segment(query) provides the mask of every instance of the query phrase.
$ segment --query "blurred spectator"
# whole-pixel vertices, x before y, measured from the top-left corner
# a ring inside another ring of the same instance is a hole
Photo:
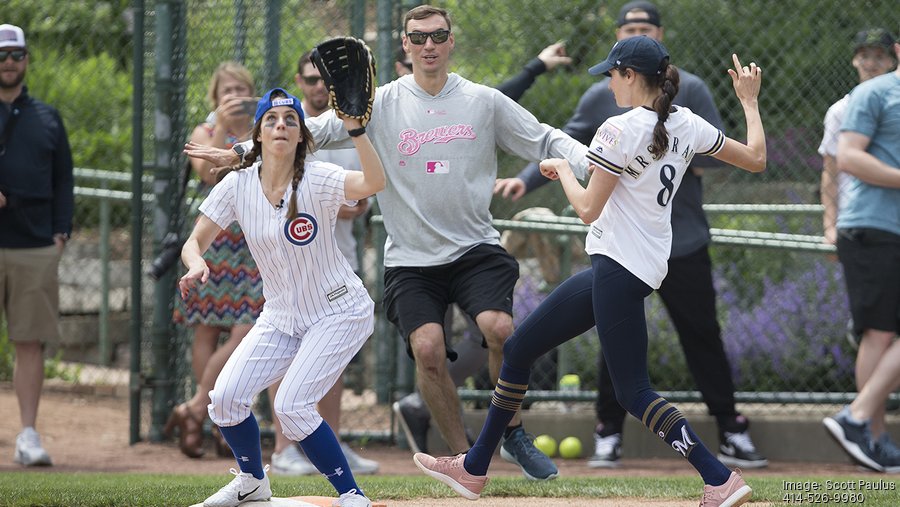
[[[193,331],[192,368],[197,386],[195,393],[191,399],[175,407],[165,428],[165,433],[170,436],[175,427],[179,427],[179,448],[186,456],[199,457],[203,455],[203,423],[208,414],[209,392],[228,358],[255,322],[263,307],[262,280],[239,226],[235,223],[219,234],[204,255],[211,272],[208,283],[199,286],[187,299],[176,298],[175,322],[191,327]],[[247,139],[252,128],[256,102],[253,78],[249,71],[239,63],[227,61],[217,67],[210,80],[207,98],[213,110],[204,122],[195,128],[189,139],[195,143],[222,148],[231,148],[236,142]],[[190,159],[191,166],[200,178],[200,202],[216,183],[212,163],[197,159]],[[220,455],[231,455],[224,441],[216,431],[216,445]],[[221,333],[227,333],[227,339],[220,347],[219,342]]]
[[[826,243],[834,245],[837,239],[836,222],[842,202],[841,192],[848,184],[848,174],[839,174],[836,164],[836,158],[839,133],[850,97],[849,93],[828,108],[824,121],[824,135],[818,151],[824,161],[820,189],[820,197],[824,208],[823,219],[823,229]],[[891,71],[896,65],[893,52],[894,41],[889,32],[879,27],[859,32],[854,39],[854,52],[851,62],[857,72],[860,83]]]
[[[315,117],[329,110],[329,94],[319,71],[310,60],[310,52],[305,52],[298,60],[297,73],[294,77],[295,83],[302,93],[301,107],[307,118]],[[276,435],[276,444],[271,463],[273,475],[300,475],[315,474],[319,472],[303,453],[299,443],[293,442],[283,435],[278,419],[274,418],[273,422]],[[369,208],[370,198],[359,199],[356,206],[342,206],[338,212],[334,233],[339,248],[356,274],[361,275],[357,251],[357,244],[353,229],[355,220],[365,214]],[[334,385],[319,402],[317,406],[319,413],[332,429],[339,442],[342,410],[341,405],[344,384],[343,373]],[[318,160],[335,164],[347,170],[362,170],[359,158],[354,148],[323,150],[314,152],[306,158],[311,161]],[[364,458],[342,441],[341,448],[353,473],[358,475],[375,474],[380,466],[376,461]],[[274,387],[280,386],[280,380]]]
[[[716,310],[716,297],[708,248],[711,239],[708,222],[702,207],[702,174],[705,167],[716,167],[721,164],[710,157],[693,158],[674,199],[671,217],[673,240],[667,275],[658,291],[677,331],[691,373],[711,415],[716,418],[720,443],[718,458],[727,465],[745,468],[767,467],[768,460],[757,451],[750,437],[748,419],[736,410],[733,379],[722,341]],[[625,411],[616,400],[612,383],[603,355],[599,354],[597,413],[598,423],[595,432],[595,453],[588,461],[588,467],[618,467],[620,463]],[[588,89],[581,98],[575,112],[562,130],[584,144],[589,144],[598,128],[610,117],[627,112],[617,106],[607,78]],[[652,2],[634,1],[624,5],[618,13],[616,40],[643,35],[662,41],[664,32],[659,11]],[[674,104],[688,108],[722,131],[723,124],[708,87],[700,78],[679,67],[681,82]],[[550,181],[541,175],[537,164],[530,164],[515,177],[498,180],[494,191],[514,200]]]
[[[851,93],[838,141],[837,169],[850,175],[837,221],[837,246],[839,259],[843,267],[855,332],[861,336],[856,363],[856,378],[859,394],[851,404],[823,422],[832,436],[856,462],[879,472],[900,472],[900,452],[885,429],[885,404],[888,396],[900,386],[900,341],[896,340],[900,322],[900,68],[892,73],[874,77],[857,86]],[[892,47],[896,60],[900,55],[900,44],[894,42]]]
[[[58,262],[71,232],[74,207],[73,161],[63,121],[56,109],[28,95],[24,80],[29,62],[29,55],[23,30],[15,25],[3,24],[0,28],[0,178],[0,316],[5,315],[9,340],[14,344],[15,356],[13,383],[18,401],[23,430],[16,438],[15,461],[25,466],[52,465],[51,458],[43,447],[35,426],[44,377],[43,344],[59,340],[58,317]]]

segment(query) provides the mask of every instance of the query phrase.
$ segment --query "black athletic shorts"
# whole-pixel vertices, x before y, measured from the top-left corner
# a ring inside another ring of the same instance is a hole
[[[897,332],[900,328],[900,236],[886,231],[868,228],[846,228],[838,230],[837,250],[839,259],[843,267],[855,332],[859,334],[866,329]]]
[[[471,249],[458,259],[448,264],[425,267],[387,267],[384,273],[384,303],[387,317],[398,329],[406,342],[408,356],[413,357],[409,342],[409,335],[416,329],[427,323],[436,323],[442,326],[448,305],[455,302],[459,308],[473,319],[483,311],[496,310],[512,315],[512,304],[513,290],[519,276],[518,262],[499,245],[481,244]],[[444,337],[448,357],[452,362],[457,356]]]

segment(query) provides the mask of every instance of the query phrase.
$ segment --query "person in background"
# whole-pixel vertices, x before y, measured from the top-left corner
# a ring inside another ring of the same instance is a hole
[[[842,196],[846,198],[837,217],[837,251],[844,273],[855,334],[860,337],[856,363],[856,379],[859,392],[854,401],[833,416],[824,418],[823,423],[833,438],[857,463],[879,472],[900,473],[900,453],[885,429],[885,404],[889,395],[900,386],[900,342],[897,337],[900,326],[900,67],[893,72],[868,79],[852,90],[840,130],[836,159],[838,170],[849,175],[848,184]],[[900,43],[894,42],[892,48],[896,62],[900,57]]]
[[[467,378],[477,374],[483,369],[488,359],[486,343],[482,334],[475,323],[463,313],[464,319],[467,325],[462,338],[454,342],[452,346],[458,357],[455,361],[448,361],[447,368],[455,386],[461,387]],[[431,414],[419,391],[415,391],[396,401],[392,406],[407,443],[413,452],[428,452],[427,447],[428,434],[431,426]],[[566,55],[564,42],[556,42],[543,49],[536,57],[529,61],[517,75],[498,85],[496,89],[517,102],[532,85],[537,77],[562,65],[569,65],[572,59]],[[412,73],[412,64],[409,53],[402,47],[396,52],[395,71],[399,77]],[[453,314],[458,310],[454,305],[449,307],[445,318],[444,331],[448,337],[453,335]],[[466,429],[468,441],[473,440]]]
[[[587,155],[592,170],[586,189],[576,180],[576,171],[584,179],[586,171],[572,168],[567,159],[550,159],[540,162],[542,175],[560,182],[577,215],[590,226],[585,246],[593,267],[569,278],[549,295],[505,343],[503,363],[482,432],[468,453],[436,458],[422,453],[414,455],[414,462],[427,475],[442,482],[467,499],[477,500],[487,481],[487,471],[507,422],[517,413],[527,393],[532,367],[537,358],[595,326],[612,376],[617,400],[639,421],[689,462],[705,482],[700,507],[730,507],[744,504],[753,493],[738,471],[731,471],[706,448],[681,412],[651,387],[647,363],[648,337],[644,301],[665,279],[672,239],[671,222],[672,202],[695,154],[709,155],[750,172],[759,173],[767,166],[765,136],[757,101],[763,74],[754,62],[742,67],[737,55],[732,55],[733,69],[727,69],[746,118],[747,145],[726,137],[720,130],[686,108],[672,105],[679,88],[679,71],[670,62],[669,52],[659,41],[643,35],[618,40],[605,60],[590,68],[591,75],[607,74],[617,105],[631,110],[608,119],[596,132]]]
[[[22,430],[16,438],[14,461],[25,466],[51,466],[52,461],[35,428],[44,377],[43,349],[46,343],[59,341],[59,308],[58,267],[60,258],[71,233],[74,209],[74,184],[72,155],[62,118],[55,108],[30,96],[24,83],[30,56],[23,29],[15,25],[1,24],[0,29],[0,165],[0,321],[5,316],[7,335],[15,350],[13,385],[18,402]]]
[[[849,93],[829,107],[824,118],[824,135],[817,152],[822,156],[822,171],[820,189],[820,199],[824,208],[823,217],[823,231],[826,244],[835,245],[837,240],[836,223],[842,201],[841,197],[842,189],[848,186],[848,174],[838,173],[836,159],[839,133],[850,97]],[[854,39],[853,56],[851,62],[858,75],[859,84],[893,70],[897,64],[893,51],[894,38],[887,30],[880,28],[871,28],[857,33]]]
[[[676,329],[688,366],[710,414],[716,419],[720,443],[718,458],[728,465],[749,468],[766,467],[769,461],[755,448],[749,433],[749,420],[736,409],[733,381],[729,361],[724,349],[717,314],[709,246],[711,239],[708,222],[702,207],[702,176],[704,168],[721,166],[713,157],[694,157],[672,205],[672,228],[673,238],[667,276],[657,291],[663,302]],[[621,465],[623,433],[626,411],[616,400],[608,366],[602,353],[598,357],[599,368],[596,410],[598,423],[595,429],[595,450],[587,465],[593,468],[613,468]],[[562,130],[587,145],[596,131],[607,119],[627,111],[617,106],[608,78],[591,86],[582,96],[574,113]],[[664,32],[660,14],[655,5],[645,0],[626,3],[618,12],[616,40],[643,35],[662,42]],[[674,104],[686,107],[719,129],[723,128],[722,120],[705,83],[697,76],[679,68],[681,83]],[[498,180],[494,192],[514,200],[548,182],[535,163],[523,169],[516,177]]]
[[[204,455],[203,426],[210,400],[209,394],[221,369],[237,346],[249,331],[260,314],[264,303],[261,277],[239,225],[235,222],[219,234],[204,255],[211,272],[210,281],[191,293],[188,299],[177,298],[173,320],[193,330],[192,367],[196,383],[195,393],[190,399],[174,408],[163,431],[170,436],[177,426],[179,430],[179,448],[183,454],[195,458]],[[230,148],[237,142],[248,139],[252,126],[253,116],[245,104],[256,101],[253,76],[242,64],[227,60],[218,65],[209,82],[207,99],[213,110],[202,123],[195,128],[190,137],[191,142],[213,147]],[[207,196],[216,182],[212,164],[198,159],[190,159],[191,169],[201,178],[198,191],[201,198]],[[224,440],[215,430],[217,452],[224,456],[230,455]],[[225,341],[220,346],[220,335],[227,334]]]
[[[310,60],[310,52],[306,52],[299,58],[294,81],[302,93],[301,108],[307,118],[316,117],[329,110],[329,94],[319,71]],[[276,443],[271,463],[272,475],[301,475],[314,474],[319,472],[302,452],[302,447],[286,438],[282,433],[279,421],[276,417],[273,423],[276,436]],[[342,205],[338,211],[334,234],[339,249],[356,274],[360,276],[360,268],[357,256],[357,243],[353,233],[354,221],[369,210],[369,198],[358,199],[355,205]],[[319,412],[340,441],[342,395],[345,388],[342,374],[318,404]],[[355,149],[320,150],[308,155],[307,160],[329,162],[348,170],[361,171],[360,161]],[[378,462],[362,457],[342,441],[341,448],[353,473],[359,475],[377,473],[379,466]],[[280,382],[275,384],[276,390]]]

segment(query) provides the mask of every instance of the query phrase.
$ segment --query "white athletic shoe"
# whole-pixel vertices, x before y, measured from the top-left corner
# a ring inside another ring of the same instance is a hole
[[[27,427],[17,436],[14,462],[27,466],[51,466],[52,462],[46,450],[42,447],[39,435],[33,427]]]
[[[356,489],[353,489],[343,494],[337,499],[332,502],[332,507],[372,507],[372,504],[370,500],[364,496],[358,493]]]
[[[353,474],[358,475],[368,475],[377,473],[379,467],[379,463],[373,460],[367,459],[360,456],[350,447],[345,442],[340,444],[343,452]]]
[[[271,471],[272,475],[295,476],[318,474],[318,470],[298,448],[297,445],[293,443],[279,453],[272,453]]]
[[[204,501],[203,507],[235,507],[243,503],[253,501],[270,501],[272,494],[269,479],[267,474],[263,479],[256,479],[252,474],[239,472],[233,468],[229,472],[236,476],[232,481]],[[268,472],[269,466],[265,466],[264,471]]]

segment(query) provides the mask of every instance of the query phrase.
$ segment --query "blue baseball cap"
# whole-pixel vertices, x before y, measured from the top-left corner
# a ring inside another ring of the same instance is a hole
[[[662,73],[665,67],[664,62],[668,60],[669,54],[664,45],[658,41],[645,35],[641,35],[624,39],[616,42],[605,60],[590,68],[588,72],[592,75],[598,75],[602,74],[610,76],[610,71],[615,68],[631,68],[640,74],[651,75],[658,75]]]
[[[304,114],[302,109],[300,100],[281,88],[275,88],[267,92],[259,101],[254,118],[254,122],[258,122],[261,117],[269,110],[274,107],[283,106],[289,106],[297,112],[301,121],[304,121]],[[272,98],[272,93],[279,91],[285,96]]]

